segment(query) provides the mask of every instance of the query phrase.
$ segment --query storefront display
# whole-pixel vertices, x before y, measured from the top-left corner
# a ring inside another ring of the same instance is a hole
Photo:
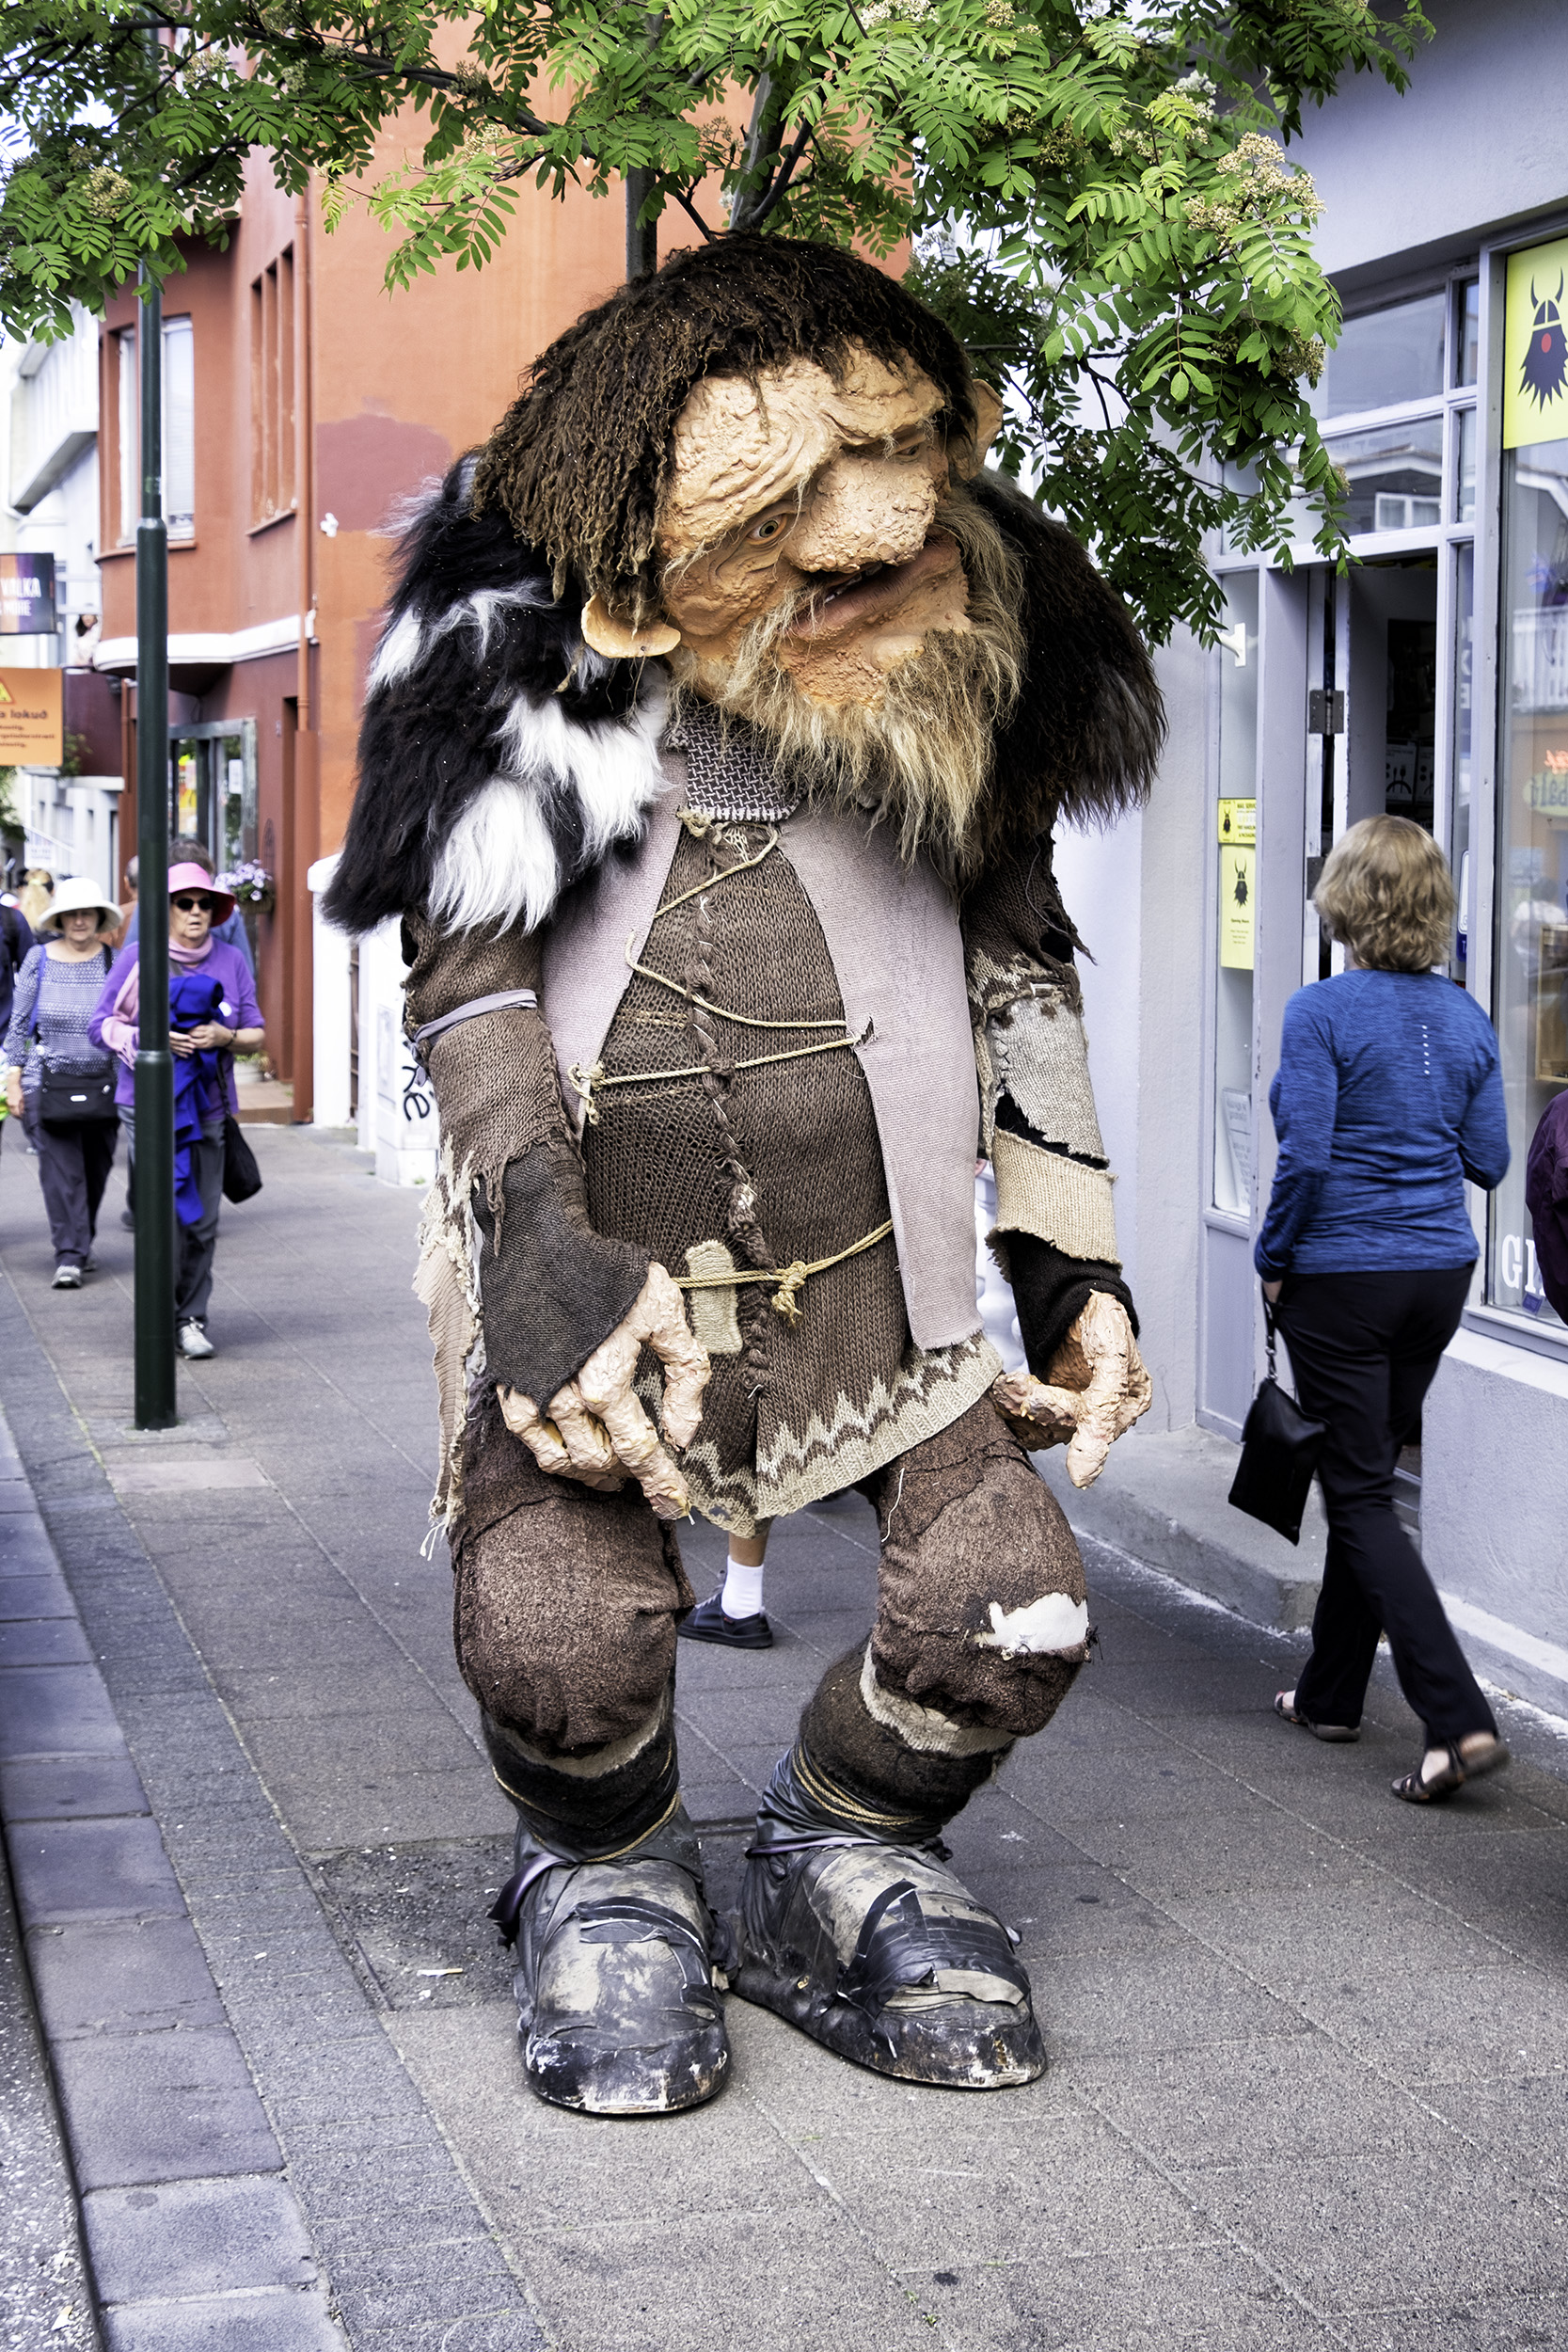
[[[1509,1175],[1493,1200],[1486,1294],[1491,1304],[1560,1326],[1542,1286],[1524,1194],[1527,1153],[1539,1119],[1568,1078],[1568,366],[1561,316],[1568,268],[1568,238],[1513,255],[1507,265],[1503,403],[1500,737],[1497,777],[1497,930],[1494,1015],[1500,1042],[1513,1159]]]

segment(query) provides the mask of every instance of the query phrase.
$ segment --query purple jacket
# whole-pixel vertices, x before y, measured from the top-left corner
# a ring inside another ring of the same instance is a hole
[[[223,1015],[226,1025],[238,1029],[261,1027],[263,1024],[250,971],[238,948],[214,939],[207,960],[192,968],[217,979],[224,989]],[[114,1049],[113,1042],[103,1036],[103,1023],[113,1017],[118,995],[137,961],[138,947],[129,943],[117,956],[88,1024],[88,1037],[94,1044]],[[123,1046],[119,1049],[116,1097],[118,1105],[134,1110],[134,1058],[140,1034],[133,1028],[128,1059]],[[230,1111],[238,1111],[230,1052],[220,1056]]]
[[[1542,1117],[1531,1143],[1527,1165],[1526,1205],[1531,1218],[1539,1270],[1546,1297],[1559,1315],[1568,1322],[1568,1093],[1567,1089],[1555,1097]]]

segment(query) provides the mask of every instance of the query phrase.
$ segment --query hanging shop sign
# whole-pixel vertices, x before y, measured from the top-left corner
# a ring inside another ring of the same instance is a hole
[[[55,634],[58,625],[55,602],[55,570],[54,554],[0,553],[0,635]]]
[[[1568,437],[1568,238],[1560,238],[1510,256],[1507,267],[1503,409],[1503,446],[1511,449]]]
[[[1228,800],[1218,803],[1219,872],[1219,961],[1223,967],[1252,970],[1255,961],[1256,854],[1256,800]]]
[[[63,672],[58,669],[32,669],[0,668],[0,767],[18,765],[58,767],[63,759]]]

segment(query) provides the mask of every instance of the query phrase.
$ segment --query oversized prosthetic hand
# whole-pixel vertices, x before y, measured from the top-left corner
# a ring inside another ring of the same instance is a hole
[[[657,1517],[673,1519],[688,1513],[690,1498],[684,1479],[636,1395],[633,1386],[641,1347],[650,1346],[665,1369],[662,1435],[677,1450],[690,1443],[700,1423],[703,1394],[710,1376],[710,1358],[690,1332],[681,1294],[664,1267],[653,1263],[630,1313],[586,1359],[577,1375],[555,1393],[543,1415],[535,1400],[504,1384],[498,1387],[505,1424],[530,1448],[541,1469],[601,1489],[620,1488],[628,1474],[638,1481]]]
[[[689,1327],[681,1294],[666,1271],[632,1244],[598,1233],[590,1219],[583,1163],[566,1129],[551,1038],[538,1006],[539,953],[535,940],[517,934],[443,933],[417,915],[404,922],[409,1025],[423,1037],[441,1119],[443,1161],[439,1185],[464,1232],[468,1212],[478,1232],[478,1304],[486,1374],[495,1380],[504,1419],[546,1471],[607,1488],[636,1479],[658,1517],[678,1518],[689,1509],[688,1490],[669,1450],[689,1444],[696,1433],[710,1364]],[[666,1369],[662,1443],[632,1387],[644,1344]],[[447,1444],[456,1446],[466,1405],[463,1381],[451,1378],[442,1406]],[[442,1321],[451,1311],[438,1286],[430,1298],[433,1332]],[[469,1245],[462,1239],[455,1253],[467,1269]]]
[[[1068,1477],[1080,1489],[1093,1483],[1102,1469],[1111,1445],[1148,1410],[1152,1401],[1152,1383],[1139,1353],[1130,1296],[1114,1269],[1069,1260],[1032,1236],[1015,1233],[1006,1236],[1016,1305],[1030,1371],[1004,1374],[992,1387],[996,1402],[1022,1444],[1037,1452],[1066,1441]]]

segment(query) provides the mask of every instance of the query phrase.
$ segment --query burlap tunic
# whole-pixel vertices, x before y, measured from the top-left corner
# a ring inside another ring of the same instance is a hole
[[[591,1216],[597,1231],[635,1242],[678,1277],[842,1258],[800,1288],[798,1324],[776,1312],[771,1283],[689,1290],[692,1326],[713,1359],[702,1426],[681,1461],[699,1512],[737,1534],[854,1483],[952,1422],[986,1392],[1000,1365],[982,1337],[927,1352],[911,1339],[892,1233],[862,1250],[853,1248],[889,1221],[890,1207],[870,1090],[851,1045],[829,950],[805,889],[777,844],[783,827],[754,820],[704,821],[681,835],[641,962],[675,985],[634,974],[605,1041],[584,1146]],[[656,1406],[661,1382],[649,1360],[644,1401]],[[723,1010],[709,1015],[679,990]],[[759,1069],[735,1064],[778,1055]]]

